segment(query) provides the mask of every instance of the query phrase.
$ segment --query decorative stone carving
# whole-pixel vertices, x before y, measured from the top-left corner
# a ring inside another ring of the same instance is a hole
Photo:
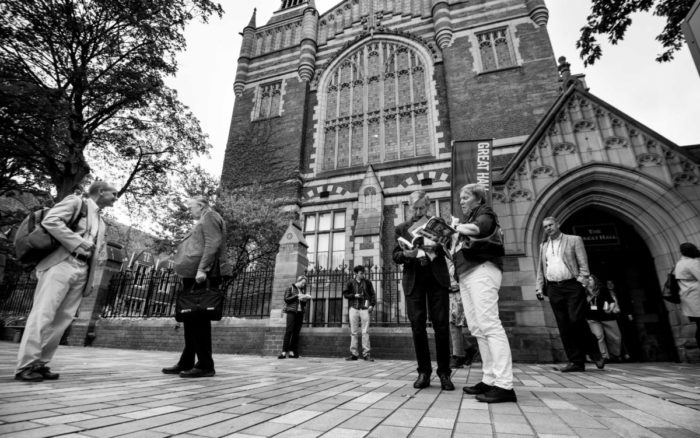
[[[504,192],[502,191],[493,191],[492,194],[492,200],[496,202],[505,203],[506,203],[506,196]]]
[[[549,136],[553,136],[558,134],[559,132],[559,131],[556,125],[552,125],[549,130],[548,133]]]
[[[545,149],[549,146],[546,140],[543,140],[539,142],[538,147],[541,149]]]
[[[637,155],[637,160],[639,167],[650,166],[661,165],[663,161],[661,156],[655,153],[645,153]]]
[[[682,172],[680,173],[674,174],[672,178],[673,178],[674,186],[689,185],[698,185],[698,177],[692,173],[688,172]]]
[[[586,120],[582,120],[574,124],[574,132],[589,131],[594,129],[595,128],[595,124],[591,122]]]
[[[684,171],[687,172],[693,172],[695,169],[695,165],[692,163],[686,160],[682,160],[681,162],[681,166]]]
[[[605,139],[605,148],[618,148],[622,147],[623,148],[628,146],[628,142],[624,138],[618,137],[609,137]]]
[[[527,173],[527,169],[526,165],[522,165],[518,170],[518,173],[521,175],[526,175]]]
[[[528,159],[531,162],[537,161],[539,157],[538,156],[536,153],[536,151],[533,151],[529,154]]]
[[[553,168],[549,166],[540,166],[532,170],[531,174],[532,178],[539,178],[552,177],[555,173]]]
[[[514,180],[510,180],[506,185],[506,186],[508,189],[509,190],[516,190],[518,187],[518,185],[516,181]]]
[[[635,128],[630,128],[629,131],[629,136],[631,137],[635,137],[639,135],[639,131]]]
[[[559,143],[561,144],[554,145],[553,148],[553,154],[556,155],[570,154],[575,152],[576,151],[576,147],[574,144],[570,143]]]
[[[529,190],[523,189],[519,189],[512,191],[510,194],[510,200],[514,202],[532,201],[532,194]]]
[[[650,149],[655,149],[658,145],[658,143],[654,140],[650,140],[652,139],[648,140],[647,139],[646,146]]]

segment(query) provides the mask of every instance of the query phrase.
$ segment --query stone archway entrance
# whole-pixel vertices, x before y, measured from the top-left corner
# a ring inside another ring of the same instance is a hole
[[[678,358],[669,320],[668,313],[660,294],[659,281],[654,264],[654,260],[645,242],[633,227],[613,212],[605,208],[593,206],[584,208],[576,212],[566,219],[562,225],[562,232],[583,236],[586,247],[591,273],[603,282],[613,280],[622,311],[618,323],[623,334],[624,349],[633,361],[674,361]]]

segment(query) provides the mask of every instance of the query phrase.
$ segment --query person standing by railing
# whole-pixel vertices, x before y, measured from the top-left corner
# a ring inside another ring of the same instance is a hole
[[[351,332],[350,356],[345,360],[351,361],[359,358],[358,340],[361,330],[363,357],[364,361],[375,361],[370,354],[371,349],[369,332],[370,316],[376,304],[376,295],[373,287],[370,281],[365,278],[365,267],[361,265],[353,267],[354,278],[348,281],[343,291],[343,296],[349,301],[349,309],[348,313]]]
[[[290,286],[286,291],[284,297],[285,304],[283,310],[286,315],[286,329],[284,334],[282,351],[277,359],[295,358],[299,358],[298,347],[299,335],[302,327],[305,311],[308,301],[312,298],[310,294],[305,293],[306,285],[308,281],[306,275],[300,275],[295,283]]]
[[[192,230],[179,245],[174,262],[174,270],[182,279],[183,287],[181,293],[191,293],[198,290],[218,288],[222,282],[222,276],[231,274],[231,267],[226,261],[226,228],[223,217],[210,208],[208,200],[201,195],[186,200],[187,207],[196,222]],[[185,378],[211,377],[215,375],[215,371],[211,343],[211,322],[208,316],[189,316],[183,321],[185,346],[177,364],[171,367],[163,368],[162,372],[166,374],[177,374]],[[198,360],[195,364],[195,353]]]

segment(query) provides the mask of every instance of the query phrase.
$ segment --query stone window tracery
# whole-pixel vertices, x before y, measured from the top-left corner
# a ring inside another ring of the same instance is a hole
[[[255,106],[253,119],[256,120],[265,119],[278,116],[280,115],[281,107],[281,94],[282,82],[278,80],[277,82],[260,85],[258,89],[258,93]]]
[[[508,29],[504,28],[495,29],[476,34],[482,65],[482,70],[485,71],[500,69],[510,67],[516,65],[515,58],[512,49]]]
[[[322,112],[320,149],[322,147],[319,171],[325,171],[430,155],[433,151],[434,134],[431,130],[427,69],[420,54],[410,46],[394,41],[385,40],[371,42],[362,46],[347,56],[331,71],[322,89],[325,101],[325,108]]]

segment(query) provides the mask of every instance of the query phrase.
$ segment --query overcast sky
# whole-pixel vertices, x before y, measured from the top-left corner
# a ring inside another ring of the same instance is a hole
[[[636,15],[624,41],[616,46],[605,44],[603,48],[603,58],[585,70],[574,46],[590,8],[590,0],[546,0],[550,15],[547,27],[556,57],[566,56],[571,65],[572,73],[584,73],[591,92],[668,139],[682,146],[700,143],[700,78],[687,47],[677,54],[673,62],[660,64],[653,60],[662,51],[661,46],[654,38],[663,29],[664,21],[647,13]],[[220,0],[226,12],[222,19],[212,19],[208,24],[192,23],[186,31],[188,49],[178,57],[179,74],[167,82],[177,90],[181,100],[188,105],[199,120],[213,147],[210,159],[204,161],[206,168],[216,176],[220,176],[234,99],[233,84],[241,41],[240,33],[249,21],[254,7],[257,7],[257,26],[264,25],[281,5],[281,0],[261,0],[244,2],[239,0]],[[337,4],[339,0],[315,0],[321,14]]]

